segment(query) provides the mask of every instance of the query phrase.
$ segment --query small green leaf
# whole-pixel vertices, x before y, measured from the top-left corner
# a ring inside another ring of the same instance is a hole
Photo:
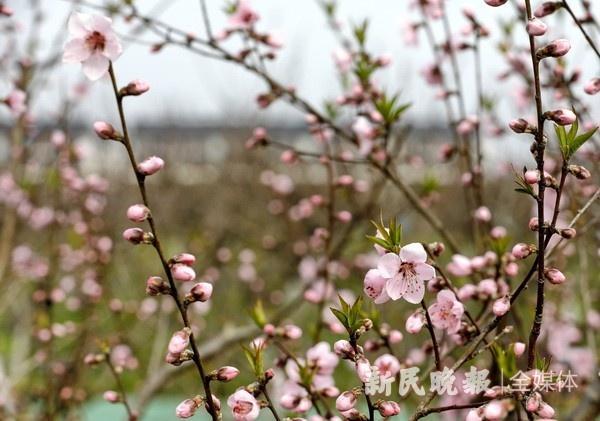
[[[331,307],[329,308],[332,312],[340,322],[346,329],[349,329],[349,324],[347,316],[341,311],[335,308]]]
[[[588,140],[594,135],[598,128],[597,127],[587,132],[575,137],[571,142],[569,146],[569,150],[570,154],[569,158]]]

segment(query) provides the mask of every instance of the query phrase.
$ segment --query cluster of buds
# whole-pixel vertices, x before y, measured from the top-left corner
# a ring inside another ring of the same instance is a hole
[[[168,351],[165,360],[168,363],[177,366],[189,360],[193,357],[193,352],[188,349],[189,343],[190,341],[191,329],[187,327],[174,333],[168,345]]]

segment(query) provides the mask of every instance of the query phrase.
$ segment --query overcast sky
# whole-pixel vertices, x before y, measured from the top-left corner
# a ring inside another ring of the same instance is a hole
[[[115,65],[121,83],[138,77],[151,83],[151,91],[142,98],[128,103],[128,113],[139,123],[154,122],[158,119],[183,119],[200,124],[212,120],[224,120],[233,124],[250,120],[280,123],[300,121],[303,117],[282,103],[263,113],[255,111],[254,98],[265,86],[254,77],[233,65],[196,56],[175,46],[167,48],[159,54],[149,54],[147,46],[130,44]],[[261,15],[260,29],[275,29],[283,38],[287,46],[270,69],[284,84],[295,85],[301,94],[317,104],[328,98],[334,98],[340,94],[331,54],[337,45],[315,0],[254,0],[253,4]],[[390,53],[393,57],[393,66],[377,74],[381,86],[402,90],[403,99],[414,102],[409,115],[413,120],[422,124],[443,118],[442,110],[434,99],[435,91],[424,85],[418,71],[431,60],[431,53],[423,37],[418,47],[405,47],[401,34],[402,22],[417,16],[409,9],[410,0],[340,0],[340,16],[345,23],[359,21],[367,16],[370,20],[369,49],[377,53]],[[203,33],[198,0],[139,0],[135,2],[142,11],[161,9],[160,19],[191,32]],[[475,9],[483,22],[496,32],[498,18],[510,15],[511,7],[490,8],[481,0],[447,0],[452,24],[457,30],[466,24],[459,10],[467,4]],[[65,34],[65,18],[73,7],[67,0],[41,0],[47,12],[43,28],[45,52],[49,51],[51,42],[56,34]],[[484,41],[484,82],[489,92],[499,97],[510,94],[512,84],[499,85],[495,79],[505,66],[495,50],[497,38]],[[85,122],[113,113],[114,104],[105,80],[92,85],[91,99],[83,107],[80,116]],[[568,35],[577,45],[569,55],[572,63],[578,61],[585,70],[585,78],[600,74],[599,62],[589,53],[587,63],[580,60],[586,48],[577,32],[564,29],[572,25],[555,24],[548,38]],[[77,65],[65,64],[53,82],[53,94],[47,93],[40,106],[40,114],[51,112],[56,102],[56,92],[62,92],[82,76]],[[225,24],[222,0],[207,0],[213,27],[217,29]],[[472,93],[473,73],[472,53],[463,53],[461,60],[465,89]],[[26,23],[28,18],[28,0],[7,0],[7,4],[16,10],[15,17]],[[509,97],[502,100],[503,119],[514,117]],[[127,33],[131,27],[118,20],[116,25],[120,33]],[[77,10],[90,11],[81,5]],[[600,0],[595,6],[600,9]]]

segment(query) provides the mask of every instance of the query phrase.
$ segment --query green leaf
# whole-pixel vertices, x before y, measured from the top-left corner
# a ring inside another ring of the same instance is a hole
[[[588,140],[594,135],[598,128],[597,127],[587,132],[575,137],[570,143],[569,146],[569,154],[570,152],[569,158]]]
[[[347,329],[349,329],[349,325],[347,316],[341,311],[335,308],[331,307],[329,308],[332,312],[340,322]]]

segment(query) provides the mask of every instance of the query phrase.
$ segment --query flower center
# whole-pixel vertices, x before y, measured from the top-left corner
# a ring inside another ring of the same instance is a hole
[[[251,402],[245,401],[239,401],[235,407],[234,408],[234,412],[237,414],[247,414],[251,411],[253,406]]]
[[[94,31],[86,37],[85,42],[86,45],[90,50],[95,51],[97,50],[102,51],[104,50],[106,42],[105,36],[101,33],[97,31]]]
[[[406,278],[412,278],[416,277],[416,272],[414,263],[404,262],[400,264],[399,274],[400,274],[404,276]]]

